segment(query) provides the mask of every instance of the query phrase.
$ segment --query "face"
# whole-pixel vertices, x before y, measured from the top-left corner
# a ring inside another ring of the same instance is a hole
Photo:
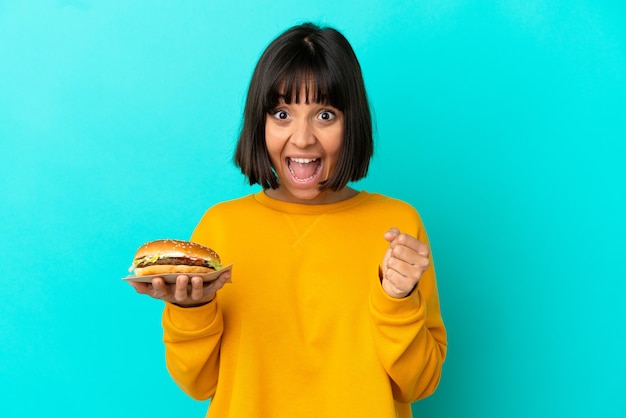
[[[307,103],[287,103],[281,101],[275,110],[266,116],[266,126],[265,131],[266,143],[272,165],[278,176],[279,184],[278,189],[268,189],[265,193],[274,198],[285,201],[311,204],[330,203],[344,199],[346,191],[342,190],[335,192],[328,190],[321,192],[319,188],[320,182],[329,178],[337,166],[339,154],[343,141],[344,127],[344,116],[342,112],[331,106],[315,103]]]

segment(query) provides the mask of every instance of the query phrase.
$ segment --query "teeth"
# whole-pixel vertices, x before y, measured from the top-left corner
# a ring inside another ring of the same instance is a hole
[[[290,158],[291,161],[302,164],[307,164],[317,160],[317,158],[312,159],[306,158]]]
[[[289,157],[289,165],[287,163],[288,169],[293,177],[296,181],[304,183],[314,178],[319,172],[321,168],[321,163],[316,165],[315,171],[312,175],[307,178],[302,179],[297,176],[292,166],[293,163],[296,163],[302,166],[319,160],[319,158],[305,158]]]

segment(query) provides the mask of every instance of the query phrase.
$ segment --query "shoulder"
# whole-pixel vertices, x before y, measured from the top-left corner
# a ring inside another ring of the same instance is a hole
[[[409,203],[405,201],[378,193],[369,193],[369,197],[367,201],[368,206],[371,206],[373,210],[389,211],[400,214],[403,214],[407,216],[412,216],[419,217],[418,211]]]
[[[229,213],[235,211],[245,210],[251,206],[255,204],[254,195],[246,195],[246,196],[224,201],[217,203],[210,207],[206,212],[208,214]]]
[[[192,234],[192,241],[202,242],[215,242],[223,237],[225,237],[239,229],[240,220],[249,217],[249,208],[254,200],[250,195],[217,203],[207,209],[201,217]]]
[[[367,201],[368,211],[372,214],[371,218],[376,220],[377,223],[383,223],[387,228],[392,227],[396,227],[415,236],[425,239],[425,228],[421,217],[417,209],[408,202],[392,197],[377,193],[371,193]]]
[[[239,219],[243,214],[249,213],[251,205],[254,205],[254,200],[251,194],[250,195],[237,198],[216,203],[208,208],[203,214],[199,223],[219,223],[231,219]]]

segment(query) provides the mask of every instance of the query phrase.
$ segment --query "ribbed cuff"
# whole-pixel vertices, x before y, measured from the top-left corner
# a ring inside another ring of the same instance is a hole
[[[389,321],[411,322],[425,316],[425,305],[422,301],[422,297],[418,287],[413,290],[409,295],[404,298],[393,298],[387,294],[378,282],[372,290],[371,297],[371,305],[374,313],[382,318],[386,318]]]
[[[181,331],[199,331],[205,329],[213,323],[217,317],[217,304],[215,300],[202,306],[185,308],[171,303],[166,303],[163,315],[163,321],[168,322],[173,327]]]

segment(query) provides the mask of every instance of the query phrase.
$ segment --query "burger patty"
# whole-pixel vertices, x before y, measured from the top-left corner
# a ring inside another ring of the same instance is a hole
[[[186,265],[195,266],[208,267],[212,268],[208,263],[201,259],[188,258],[182,257],[167,257],[163,258],[160,258],[156,260],[143,260],[138,262],[137,267],[141,268],[154,265]]]

